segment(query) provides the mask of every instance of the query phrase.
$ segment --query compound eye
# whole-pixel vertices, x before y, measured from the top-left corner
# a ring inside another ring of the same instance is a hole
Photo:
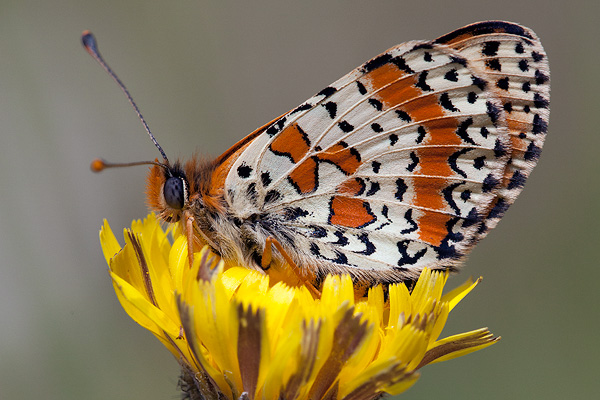
[[[186,185],[183,179],[179,177],[169,177],[166,181],[163,188],[164,198],[167,205],[173,209],[180,210],[184,207],[185,202],[186,198]]]

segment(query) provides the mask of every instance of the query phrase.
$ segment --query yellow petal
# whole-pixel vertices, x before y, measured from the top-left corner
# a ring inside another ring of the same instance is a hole
[[[497,342],[501,337],[494,337],[492,333],[486,328],[482,328],[477,330],[451,336],[436,342],[432,348],[428,352],[430,357],[434,359],[425,363],[429,364],[444,361],[459,357],[487,347]],[[444,354],[439,356],[437,354]]]
[[[179,334],[179,325],[172,320],[161,310],[149,302],[139,291],[117,275],[110,273],[113,279],[117,288],[129,305],[134,307],[140,312],[130,316],[143,326],[149,329],[147,320],[150,321],[167,334],[176,338]],[[152,330],[156,334],[160,334],[160,330]],[[139,318],[143,316],[146,318]]]
[[[106,219],[105,219],[102,227],[99,234],[104,257],[105,257],[107,264],[111,265],[110,264],[111,259],[121,250],[121,246],[120,246],[109,225]]]
[[[481,282],[482,278],[477,279],[474,283],[471,277],[464,283],[458,287],[447,293],[442,297],[442,301],[445,301],[449,303],[449,309],[450,311],[472,290]]]
[[[389,304],[390,308],[389,315],[389,320],[387,328],[390,329],[401,328],[404,324],[405,318],[411,315],[411,296],[406,285],[399,283],[401,284],[392,284],[389,288]]]

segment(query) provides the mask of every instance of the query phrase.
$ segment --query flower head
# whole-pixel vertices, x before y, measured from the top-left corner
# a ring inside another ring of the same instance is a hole
[[[122,249],[106,221],[100,233],[101,242],[117,295],[125,311],[137,322],[150,331],[169,349],[182,365],[182,385],[191,398],[332,399],[372,399],[385,393],[398,394],[409,388],[418,378],[420,368],[427,364],[457,357],[488,346],[498,341],[486,328],[438,339],[449,313],[478,283],[469,281],[443,296],[442,291],[448,276],[447,272],[424,270],[411,292],[404,284],[392,284],[385,293],[381,286],[372,287],[364,298],[356,299],[352,280],[347,276],[327,276],[321,288],[321,298],[315,298],[305,286],[293,287],[271,280],[269,275],[224,263],[206,247],[196,255],[191,269],[187,257],[187,241],[177,230],[171,232],[172,242],[153,214],[142,221],[134,221],[131,230],[125,230],[125,245]]]

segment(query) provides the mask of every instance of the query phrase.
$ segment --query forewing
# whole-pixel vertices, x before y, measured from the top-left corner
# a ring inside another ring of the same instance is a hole
[[[454,268],[476,240],[479,227],[492,208],[511,156],[511,145],[504,104],[489,77],[467,57],[445,45],[434,42],[409,42],[395,47],[367,62],[276,121],[247,146],[229,170],[225,184],[225,196],[236,218],[255,221],[279,240],[300,265],[314,265],[322,272],[348,272],[369,282],[396,281],[415,278],[423,267]]]

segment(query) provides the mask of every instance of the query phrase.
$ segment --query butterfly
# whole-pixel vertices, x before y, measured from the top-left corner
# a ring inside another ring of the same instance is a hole
[[[534,32],[513,22],[487,21],[466,26],[431,41],[414,41],[397,45],[361,65],[299,106],[255,130],[216,159],[207,160],[195,157],[186,162],[171,163],[147,128],[164,161],[151,162],[147,188],[148,205],[167,223],[180,222],[190,244],[207,244],[227,261],[258,270],[293,267],[302,278],[317,287],[325,275],[347,273],[362,286],[415,280],[424,267],[455,271],[476,243],[494,227],[514,201],[539,158],[547,130],[549,114],[549,64],[544,49]],[[84,34],[84,45],[92,55],[101,59],[94,42]],[[141,118],[139,111],[123,85],[124,90]]]

